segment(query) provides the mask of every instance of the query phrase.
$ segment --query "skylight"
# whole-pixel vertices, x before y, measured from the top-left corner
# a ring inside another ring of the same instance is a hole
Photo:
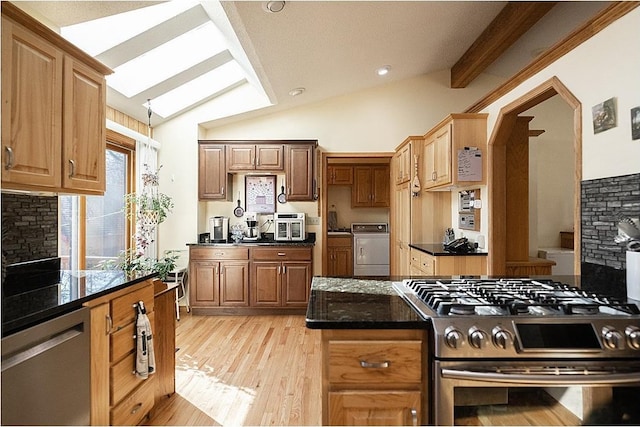
[[[174,0],[62,28],[60,33],[70,41],[114,70],[114,74],[107,76],[109,94],[120,106],[124,103],[135,112],[133,116],[145,110],[146,101],[151,98],[154,112],[165,119],[209,100],[242,84],[256,81],[248,77],[246,59],[242,67],[233,56],[223,33],[216,25],[221,23],[220,18],[212,19],[200,2],[191,0]],[[259,94],[264,92],[259,84],[252,84]],[[228,29],[228,21],[223,21],[222,26]],[[214,2],[207,2],[210,8]]]

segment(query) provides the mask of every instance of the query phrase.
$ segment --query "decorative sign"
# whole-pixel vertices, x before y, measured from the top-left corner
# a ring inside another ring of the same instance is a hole
[[[631,109],[631,126],[632,140],[636,140],[640,139],[640,107],[636,107]]]
[[[482,151],[476,147],[466,147],[463,149],[458,151],[458,181],[482,181]]]
[[[247,175],[245,178],[245,200],[246,212],[256,212],[262,214],[271,214],[275,213],[276,193],[276,175],[270,175],[258,176],[254,175]]]

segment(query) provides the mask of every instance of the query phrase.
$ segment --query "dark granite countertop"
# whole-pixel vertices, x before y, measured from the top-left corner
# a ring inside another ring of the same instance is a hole
[[[415,243],[413,244],[409,244],[410,247],[429,254],[435,256],[487,256],[488,253],[486,251],[478,250],[468,253],[458,253],[445,250],[443,243]]]
[[[312,282],[311,293],[306,316],[306,327],[313,329],[422,329],[429,326],[429,322],[421,318],[399,295],[392,287],[391,281],[342,278],[314,277]]]
[[[256,240],[244,240],[238,243],[234,243],[229,237],[228,242],[194,243],[187,243],[187,246],[221,247],[256,246],[297,246],[304,247],[315,246],[316,238],[315,233],[308,233],[306,239],[302,241],[276,241],[273,237],[273,233],[269,233]]]
[[[86,302],[151,278],[157,276],[157,273],[142,273],[132,274],[117,270],[91,270],[75,271],[62,270],[46,272],[47,277],[42,281],[42,275],[17,275],[17,281],[8,276],[9,281],[4,282],[2,288],[2,337],[6,336],[80,308]]]

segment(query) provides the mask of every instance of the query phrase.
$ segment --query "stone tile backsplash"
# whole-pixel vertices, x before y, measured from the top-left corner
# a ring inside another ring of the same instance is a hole
[[[58,256],[58,196],[41,196],[25,194],[2,193],[2,246],[2,260],[3,268],[8,264],[29,261]]]

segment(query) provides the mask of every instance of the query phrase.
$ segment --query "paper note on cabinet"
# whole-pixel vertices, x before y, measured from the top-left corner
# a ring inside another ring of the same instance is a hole
[[[482,181],[482,154],[481,150],[475,147],[466,147],[463,149],[458,151],[458,181]]]

